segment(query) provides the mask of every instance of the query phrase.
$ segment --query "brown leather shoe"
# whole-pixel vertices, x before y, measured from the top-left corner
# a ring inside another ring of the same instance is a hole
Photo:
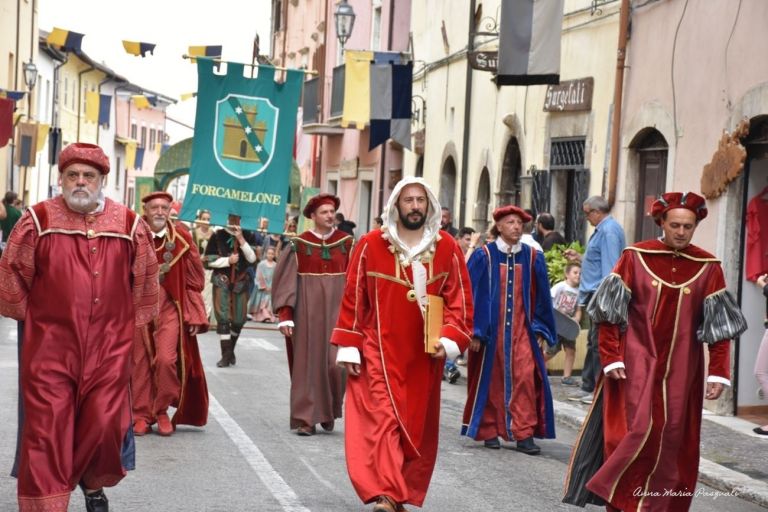
[[[297,430],[297,435],[302,436],[312,436],[316,434],[316,430],[315,426],[311,426],[306,425],[299,427]]]
[[[323,422],[320,424],[324,431],[331,432],[334,430],[335,422],[336,421],[332,420],[327,422]]]
[[[152,432],[150,425],[143,419],[139,419],[135,421],[133,427],[133,431],[135,436],[143,436]]]
[[[166,413],[158,414],[157,420],[158,430],[158,434],[162,436],[171,436],[174,431],[173,426],[167,414]]]
[[[373,509],[373,512],[396,512],[399,510],[396,502],[392,498],[388,496],[383,495],[379,496]]]

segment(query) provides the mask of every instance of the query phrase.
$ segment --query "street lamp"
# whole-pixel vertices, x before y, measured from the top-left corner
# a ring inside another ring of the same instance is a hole
[[[343,50],[345,44],[351,35],[354,25],[355,18],[356,16],[351,5],[348,4],[347,0],[342,0],[337,6],[334,16],[337,36]]]
[[[36,65],[31,60],[23,64],[24,80],[27,87],[30,92],[34,89],[37,80],[38,74],[38,70]]]

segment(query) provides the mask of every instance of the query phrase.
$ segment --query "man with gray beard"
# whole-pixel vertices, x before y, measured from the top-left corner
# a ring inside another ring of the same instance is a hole
[[[130,362],[134,327],[145,325],[158,314],[158,268],[148,227],[137,214],[103,196],[102,187],[111,165],[100,147],[90,144],[70,143],[58,157],[62,195],[29,207],[13,230],[0,260],[0,314],[24,322],[19,364],[22,423],[16,470],[20,511],[66,512],[71,492],[79,483],[85,494],[87,512],[108,512],[108,502],[102,488],[116,485],[135,464],[129,396]]]

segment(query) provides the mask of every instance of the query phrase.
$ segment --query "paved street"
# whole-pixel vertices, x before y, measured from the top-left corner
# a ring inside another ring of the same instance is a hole
[[[182,428],[170,438],[151,435],[138,439],[137,471],[131,472],[119,487],[107,491],[114,512],[163,511],[265,511],[320,512],[364,510],[347,477],[343,453],[343,426],[340,422],[334,432],[303,439],[288,430],[288,373],[282,339],[275,330],[248,330],[238,345],[238,366],[233,369],[216,369],[218,342],[213,334],[202,335],[200,343],[207,372],[211,403],[209,424],[203,429]],[[465,386],[444,384],[441,447],[435,474],[423,511],[527,511],[580,510],[560,503],[562,484],[575,431],[559,424],[556,441],[541,441],[542,457],[529,457],[510,450],[491,451],[457,435],[465,394]],[[15,480],[8,476],[15,442],[16,380],[15,323],[0,318],[0,405],[4,413],[0,428],[0,505],[1,512],[15,510]],[[713,497],[713,489],[701,488],[703,495],[695,498],[693,511],[755,511],[764,509],[732,496]],[[79,491],[73,495],[69,511],[85,510]],[[586,510],[602,510],[594,506]]]

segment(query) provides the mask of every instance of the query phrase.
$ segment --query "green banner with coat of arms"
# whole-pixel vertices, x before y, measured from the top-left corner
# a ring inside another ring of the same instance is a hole
[[[210,210],[212,225],[226,225],[229,214],[240,216],[243,228],[254,230],[259,228],[261,219],[267,218],[270,230],[281,231],[285,216],[298,107],[303,79],[303,71],[288,70],[283,84],[274,81],[275,68],[260,65],[256,79],[244,77],[245,64],[227,63],[226,75],[215,74],[213,59],[198,58],[198,87],[197,106],[189,181],[180,216],[182,220],[193,221],[200,209]]]

